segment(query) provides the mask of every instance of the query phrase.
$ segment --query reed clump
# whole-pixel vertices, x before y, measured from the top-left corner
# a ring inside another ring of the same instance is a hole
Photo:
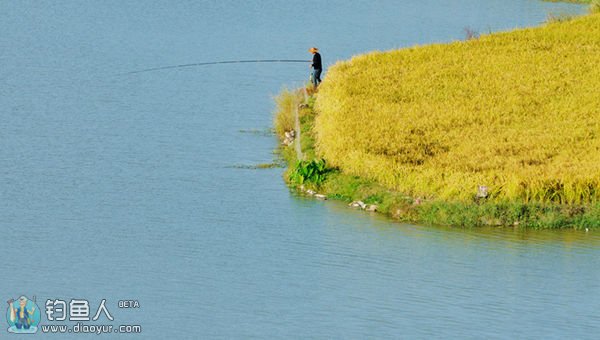
[[[294,110],[298,103],[301,95],[298,91],[294,91],[285,89],[274,98],[276,103],[277,110],[274,114],[274,130],[278,136],[284,136],[285,132],[288,132],[294,130],[295,124]]]
[[[317,154],[344,173],[373,181],[391,190],[432,201],[473,203],[479,186],[488,187],[486,201],[569,205],[576,206],[596,203],[600,198],[600,61],[600,13],[561,22],[550,23],[540,27],[482,36],[477,39],[360,55],[329,68],[326,80],[321,84],[315,106],[317,114],[314,126]]]

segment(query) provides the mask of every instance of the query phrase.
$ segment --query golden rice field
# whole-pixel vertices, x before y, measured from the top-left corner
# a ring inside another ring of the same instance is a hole
[[[337,64],[330,68],[320,88],[316,103],[317,116],[315,126],[318,152],[332,165],[347,173],[373,179],[389,188],[423,198],[465,201],[472,200],[479,185],[488,185],[491,199],[570,204],[584,204],[598,201],[600,197],[600,14],[594,14],[563,22],[557,22],[534,28],[481,36],[479,39],[365,54]]]

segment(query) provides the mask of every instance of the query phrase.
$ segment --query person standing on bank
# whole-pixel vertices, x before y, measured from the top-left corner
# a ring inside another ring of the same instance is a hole
[[[322,72],[322,63],[321,56],[318,52],[318,48],[314,47],[309,48],[309,52],[313,54],[313,58],[311,66],[313,70],[312,75],[312,81],[315,88],[317,88],[321,81],[320,77]]]

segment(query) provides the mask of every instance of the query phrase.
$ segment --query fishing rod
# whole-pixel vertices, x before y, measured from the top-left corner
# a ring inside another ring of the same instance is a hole
[[[280,59],[264,59],[260,60],[246,60],[224,61],[219,61],[207,62],[184,64],[167,66],[151,68],[123,73],[120,75],[133,74],[147,72],[162,70],[180,68],[200,66],[222,64],[227,64],[250,63],[305,63],[312,62],[308,60]]]

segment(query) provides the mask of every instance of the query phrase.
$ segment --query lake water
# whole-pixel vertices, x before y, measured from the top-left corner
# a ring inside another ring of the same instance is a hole
[[[310,59],[307,47],[319,46],[326,65],[365,51],[463,39],[465,26],[483,33],[542,23],[549,12],[583,13],[583,7],[530,0],[382,1],[0,1],[0,228],[2,232],[1,299],[35,296],[42,311],[47,299],[88,299],[92,316],[103,298],[115,321],[104,318],[88,324],[140,324],[143,334],[126,336],[131,339],[270,338],[465,338],[590,338],[600,333],[600,267],[600,236],[594,232],[437,228],[393,223],[382,217],[348,209],[344,204],[306,199],[292,195],[281,180],[283,169],[253,170],[238,167],[272,162],[277,139],[264,131],[271,127],[274,95],[284,86],[293,87],[308,79],[308,64],[241,64],[186,68],[122,75],[139,69],[208,61],[248,59]],[[137,299],[140,309],[118,309],[117,300]],[[115,332],[101,338],[120,338]]]

